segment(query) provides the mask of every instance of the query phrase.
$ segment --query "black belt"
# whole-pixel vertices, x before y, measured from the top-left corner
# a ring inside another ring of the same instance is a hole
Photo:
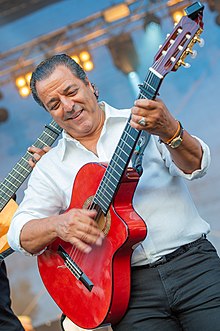
[[[170,253],[161,257],[161,258],[154,262],[144,265],[137,266],[133,266],[132,269],[136,270],[137,269],[150,268],[154,268],[158,266],[162,265],[168,262],[181,255],[187,251],[192,247],[196,246],[198,244],[203,240],[206,239],[206,234],[202,234],[202,236],[198,239],[192,242],[181,246],[173,252]]]

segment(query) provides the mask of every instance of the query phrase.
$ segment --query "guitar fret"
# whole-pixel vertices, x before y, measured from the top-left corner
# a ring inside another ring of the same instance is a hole
[[[28,163],[28,161],[24,156],[20,159],[23,160],[26,162],[24,163]]]
[[[14,194],[14,191],[13,191],[7,187],[3,182],[1,185],[4,186],[10,191]],[[11,197],[11,195],[10,195],[5,191],[2,189],[1,191],[9,197]]]
[[[128,157],[129,157],[129,154],[124,151],[120,146],[118,146],[118,150],[119,148],[122,152],[123,153]]]
[[[120,166],[119,163],[116,162],[116,160],[112,159],[111,162],[112,163],[116,164],[114,166],[121,168],[119,169],[123,171],[124,170],[123,167]],[[113,165],[111,166],[110,162],[109,164],[109,167],[113,169]],[[119,171],[118,172],[119,174]]]
[[[29,174],[29,171],[24,167],[20,164],[17,164],[16,168],[17,167],[21,167],[22,169],[23,170]],[[20,175],[23,177],[24,177],[22,173],[20,171]],[[15,167],[14,169],[16,171],[17,171]],[[18,171],[18,173],[19,173],[19,172]],[[26,178],[26,177],[25,176],[25,178]]]
[[[125,144],[126,146],[127,144],[127,146],[130,150],[130,152],[132,148],[131,147],[125,140],[121,139],[121,140],[119,143],[120,145],[121,141]]]
[[[49,133],[45,131],[45,133],[48,137],[49,135],[49,138],[53,139],[53,136],[49,134]]]
[[[107,211],[108,207],[108,203],[107,205],[103,205],[102,203],[103,199],[101,197],[99,193],[96,193],[96,195],[94,199],[94,203],[96,204],[100,204],[98,205],[100,206],[102,210]],[[98,196],[100,199],[98,200],[97,201]],[[99,200],[101,199],[102,201]]]
[[[5,181],[9,182],[9,184],[15,187],[16,189],[17,187],[17,185],[16,185],[7,178],[5,178]],[[4,183],[3,181],[2,185]]]
[[[13,179],[19,182],[19,184],[23,183],[17,179],[19,178],[17,178],[12,175],[12,171],[11,173],[8,174],[10,175],[7,175],[13,177]]]
[[[3,200],[8,202],[8,198],[7,200],[4,196],[1,196],[1,200],[2,198]],[[4,191],[4,193],[5,193],[5,192]]]
[[[39,140],[42,144],[46,143],[44,141],[39,138],[38,137],[38,142]]]

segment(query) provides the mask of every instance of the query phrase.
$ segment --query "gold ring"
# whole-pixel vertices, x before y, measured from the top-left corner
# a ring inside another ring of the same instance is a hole
[[[147,125],[147,123],[144,117],[142,117],[138,122],[139,125],[143,126],[143,127]]]

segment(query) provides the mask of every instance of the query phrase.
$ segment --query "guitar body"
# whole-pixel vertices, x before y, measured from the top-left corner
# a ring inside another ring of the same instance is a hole
[[[126,311],[128,305],[130,294],[130,263],[133,246],[144,239],[146,235],[146,226],[144,222],[134,210],[132,206],[132,198],[140,176],[132,169],[128,169],[121,181],[119,188],[111,205],[107,215],[102,214],[97,221],[105,236],[102,246],[98,247],[94,246],[92,250],[89,254],[82,253],[70,244],[58,239],[53,242],[42,255],[38,256],[38,264],[40,273],[45,286],[52,297],[64,313],[77,325],[83,328],[88,328],[92,329],[97,327],[104,323],[116,323],[122,318]],[[105,172],[107,166],[94,163],[89,163],[82,167],[78,173],[75,180],[72,193],[72,197],[69,209],[74,208],[87,208],[90,204],[92,199],[95,194]],[[75,276],[64,264],[62,257],[58,253],[58,248],[60,244],[64,249],[93,284],[91,291],[79,280]]]
[[[0,253],[1,253],[9,248],[9,246],[7,240],[7,233],[13,216],[18,206],[16,202],[12,199],[10,199],[6,206],[3,209],[0,213]]]

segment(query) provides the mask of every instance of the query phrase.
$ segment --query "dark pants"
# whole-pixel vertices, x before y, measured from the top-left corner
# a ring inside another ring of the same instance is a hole
[[[0,264],[0,331],[24,331],[24,329],[21,324],[17,317],[14,314],[11,308],[10,291],[8,279],[6,273],[6,269],[4,261]]]
[[[200,331],[220,331],[220,261],[215,249],[209,241],[205,239],[199,242],[195,247],[191,247],[188,251],[168,262],[162,265],[152,268],[148,268],[132,269],[132,288],[129,306],[126,314],[119,324],[113,327],[113,331]]]

